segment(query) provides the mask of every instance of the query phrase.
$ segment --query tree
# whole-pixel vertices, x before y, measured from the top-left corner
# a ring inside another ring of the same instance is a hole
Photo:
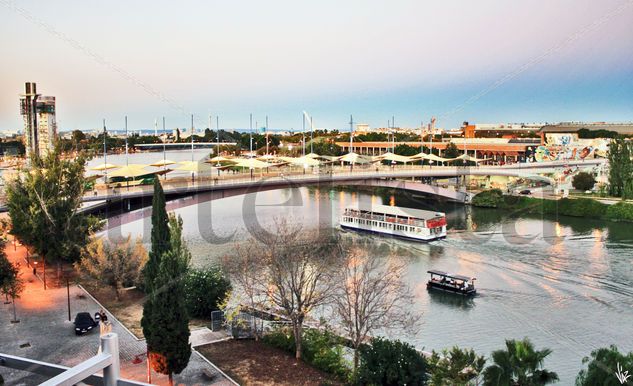
[[[119,301],[121,292],[124,286],[129,286],[136,285],[139,281],[143,267],[147,260],[147,253],[139,237],[133,244],[129,235],[126,240],[120,244],[115,244],[105,241],[101,238],[93,240],[86,248],[79,262],[75,263],[75,269],[82,275],[104,285],[112,287],[115,293],[116,300]]]
[[[633,198],[633,173],[633,160],[630,159],[633,157],[633,142],[619,138],[611,141],[608,154],[609,166],[609,193],[613,196],[626,198]]]
[[[211,267],[206,269],[192,270],[187,274],[184,284],[185,288],[187,309],[190,316],[196,317],[209,318],[212,311],[219,309],[219,304],[224,300],[231,288],[230,282],[219,267]]]
[[[396,146],[394,150],[394,154],[396,154],[406,156],[412,156],[417,154],[421,152],[419,147],[415,147],[405,144],[401,144],[397,146]]]
[[[633,368],[633,352],[629,352],[628,354],[620,353],[615,345],[609,346],[611,347],[598,349],[591,352],[591,356],[583,358],[583,364],[587,364],[587,368],[580,371],[576,379],[576,386],[583,386],[602,385],[605,386],[619,386],[623,384],[618,377],[613,375],[618,371],[623,372]]]
[[[267,281],[261,252],[258,248],[258,244],[249,242],[242,245],[236,245],[234,255],[223,256],[222,263],[223,268],[229,277],[232,285],[230,296],[224,306],[225,315],[235,314],[240,311],[241,305],[246,304],[251,312],[264,307],[266,300],[266,287]],[[255,340],[259,340],[258,328],[254,323],[250,325]]]
[[[593,189],[596,181],[593,174],[585,172],[579,172],[573,177],[572,181],[572,185],[575,189],[583,191],[587,191]]]
[[[542,368],[544,360],[551,353],[551,349],[544,349],[539,351],[535,350],[533,344],[526,338],[522,340],[506,340],[506,349],[494,351],[491,356],[494,363],[484,369],[484,385],[489,386],[505,386],[509,385],[518,386],[538,386],[553,383],[558,380],[558,375],[555,373]]]
[[[358,240],[351,240],[343,243],[343,263],[341,269],[337,270],[336,285],[336,292],[333,298],[334,309],[354,349],[353,363],[355,371],[358,367],[359,355],[359,349],[368,339],[371,333],[377,330],[393,329],[397,328],[401,331],[411,330],[416,324],[417,319],[413,314],[412,309],[413,297],[410,288],[404,281],[406,270],[406,263],[394,255],[387,261],[377,257],[378,253],[372,253],[372,244]]]
[[[265,295],[268,302],[278,309],[281,314],[291,322],[296,346],[295,357],[301,360],[302,348],[303,324],[312,311],[327,303],[333,290],[332,281],[335,275],[337,263],[337,259],[340,255],[337,240],[322,235],[311,233],[301,233],[301,225],[291,225],[282,219],[276,219],[274,232],[261,231],[255,235],[260,244],[258,249],[260,257],[264,265],[264,272],[266,283]]]
[[[357,384],[362,385],[385,385],[383,386],[410,385],[414,386],[426,384],[426,362],[423,356],[412,346],[408,344],[397,340],[392,341],[381,338],[373,338],[370,345],[363,346],[361,349],[361,360],[356,379]]]
[[[460,150],[457,147],[453,142],[449,142],[446,147],[442,154],[443,158],[456,158],[460,156],[461,154]]]
[[[456,346],[449,350],[444,350],[440,353],[434,351],[428,361],[431,385],[440,386],[467,386],[473,383],[477,384],[477,380],[485,365],[486,360],[483,356],[479,356],[471,349],[465,349],[463,350]]]
[[[12,298],[14,322],[18,320],[17,319],[15,304],[15,299],[19,298],[20,294],[24,288],[24,282],[20,275],[18,267],[10,262],[7,257],[4,250],[6,240],[2,238],[0,241],[0,292],[6,296]]]
[[[157,276],[152,284],[154,291],[144,306],[145,308],[150,302],[152,310],[148,320],[144,312],[142,322],[143,330],[150,332],[146,336],[150,362],[155,371],[169,376],[169,384],[173,386],[173,373],[178,374],[186,368],[191,354],[191,346],[189,342],[190,331],[188,326],[189,320],[186,304],[183,300],[186,296],[184,281],[191,258],[191,254],[186,245],[182,235],[182,218],[171,215],[169,219],[170,241],[169,248],[161,257]]]
[[[25,244],[30,245],[42,258],[45,265],[47,259],[60,263],[63,260],[72,262],[79,258],[81,251],[90,240],[91,233],[100,227],[100,222],[94,217],[80,213],[81,200],[87,186],[84,174],[85,158],[81,155],[75,159],[62,159],[60,147],[57,145],[43,158],[32,156],[32,168],[7,184],[7,205],[13,226],[12,234]]]
[[[169,221],[166,209],[165,196],[160,182],[157,177],[154,181],[154,190],[152,204],[152,213],[151,220],[152,224],[151,235],[151,248],[149,254],[149,258],[143,270],[144,282],[144,289],[147,294],[151,294],[154,290],[153,283],[157,276],[161,258],[164,253],[170,248],[170,238]]]

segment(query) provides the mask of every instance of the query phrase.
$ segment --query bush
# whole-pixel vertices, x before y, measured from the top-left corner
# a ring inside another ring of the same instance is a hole
[[[374,338],[370,345],[362,347],[360,353],[360,363],[356,377],[356,383],[362,385],[425,385],[427,376],[426,371],[427,366],[424,357],[416,351],[414,347],[408,344],[397,340],[393,341],[381,338]]]
[[[481,192],[474,196],[471,203],[475,206],[481,207],[496,208],[500,206],[503,202],[504,197],[502,191],[499,189],[493,189]]]
[[[217,267],[214,267],[202,270],[191,270],[185,278],[186,304],[190,317],[210,318],[212,311],[219,309],[218,304],[223,301],[231,287],[229,280],[224,275],[221,269]]]
[[[328,330],[307,329],[303,331],[302,353],[304,361],[318,369],[337,376],[342,379],[347,379],[349,375],[350,370],[348,365],[344,358],[343,347],[339,338]],[[262,340],[267,344],[293,354],[295,353],[295,346],[294,337],[290,328],[277,328],[265,335]]]
[[[618,203],[608,206],[605,217],[612,220],[633,221],[633,204],[629,204],[624,202],[618,202]]]
[[[615,375],[619,365],[623,372],[633,368],[633,352],[626,354],[619,352],[616,346],[613,345],[608,348],[601,348],[591,352],[591,357],[584,357],[583,364],[588,364],[586,369],[580,371],[576,379],[576,386],[588,386],[597,385],[614,386],[622,384]]]
[[[585,172],[580,172],[574,176],[572,180],[572,185],[575,189],[583,191],[592,190],[596,182],[593,174]]]

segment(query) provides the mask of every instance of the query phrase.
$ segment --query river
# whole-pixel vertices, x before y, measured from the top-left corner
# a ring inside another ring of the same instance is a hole
[[[193,255],[193,264],[199,267],[215,263],[223,255],[230,254],[236,241],[249,239],[249,229],[269,226],[275,217],[283,216],[301,224],[306,231],[337,229],[338,215],[344,207],[356,202],[371,202],[445,211],[448,219],[448,238],[426,244],[365,235],[381,247],[376,250],[387,259],[393,252],[408,260],[408,280],[415,294],[415,309],[421,320],[421,329],[411,337],[393,331],[389,337],[403,339],[424,350],[441,349],[455,345],[474,348],[478,353],[487,355],[504,346],[504,339],[529,337],[538,348],[549,348],[554,351],[546,360],[545,367],[558,373],[562,384],[571,384],[582,366],[581,360],[596,348],[617,344],[621,350],[633,351],[633,224],[598,222],[575,218],[515,217],[508,213],[453,204],[441,204],[433,200],[404,193],[382,196],[367,193],[300,188],[270,191],[210,201],[208,195],[177,199],[167,204],[184,219],[184,233]],[[428,269],[437,269],[476,277],[479,295],[471,300],[449,295],[428,293],[425,286]],[[122,225],[109,229],[110,235],[141,235],[149,242],[150,218],[146,215],[138,220],[139,212],[122,215]]]

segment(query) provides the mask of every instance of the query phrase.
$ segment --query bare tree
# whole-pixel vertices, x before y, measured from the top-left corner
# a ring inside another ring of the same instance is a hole
[[[301,360],[303,326],[306,319],[314,310],[324,305],[329,301],[334,287],[333,282],[337,268],[337,260],[340,256],[338,240],[318,232],[302,232],[301,225],[289,224],[286,220],[276,219],[274,233],[263,232],[257,237],[264,244],[265,256],[265,265],[268,279],[267,296],[270,303],[279,309],[291,321],[296,348],[295,357]]]
[[[75,269],[83,276],[94,280],[104,285],[110,286],[114,289],[116,300],[120,300],[120,295],[124,285],[135,284],[139,281],[142,269],[148,258],[147,252],[144,247],[140,238],[138,238],[132,243],[130,235],[126,240],[119,244],[113,244],[102,239],[94,239],[85,249],[79,262],[75,264]]]
[[[372,253],[370,244],[356,239],[342,241],[342,249],[344,256],[342,267],[338,270],[336,294],[333,298],[334,310],[350,340],[354,349],[354,369],[358,368],[359,354],[359,348],[368,341],[372,332],[379,330],[398,328],[411,331],[415,329],[418,318],[412,311],[413,294],[410,288],[404,281],[406,262],[396,256],[391,256],[387,259],[382,258],[376,253]]]
[[[242,305],[246,304],[252,313],[255,313],[265,305],[266,299],[266,287],[267,281],[264,269],[264,260],[263,255],[257,244],[249,242],[248,243],[235,245],[235,254],[224,256],[222,260],[222,265],[224,270],[229,277],[231,282],[232,288],[230,296],[226,300],[224,308],[226,314],[229,308],[239,311]],[[252,332],[256,340],[259,340],[259,335],[256,324],[251,324]]]
[[[256,306],[262,300],[291,322],[296,348],[295,357],[300,360],[302,352],[302,338],[304,322],[314,310],[323,306],[329,301],[333,286],[332,281],[336,271],[335,260],[340,257],[337,241],[322,235],[318,232],[302,232],[301,225],[288,223],[285,219],[275,219],[271,232],[263,229],[253,234],[253,239],[249,241],[250,246],[238,252],[228,271],[233,273],[232,279],[238,278],[233,284],[250,297],[252,304]]]

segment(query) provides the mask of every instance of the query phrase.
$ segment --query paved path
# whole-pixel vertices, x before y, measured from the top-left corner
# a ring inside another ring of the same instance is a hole
[[[21,273],[26,282],[26,287],[20,299],[16,301],[17,316],[21,323],[9,323],[13,316],[12,304],[0,303],[0,352],[63,365],[71,367],[95,355],[99,345],[99,332],[96,330],[82,336],[75,336],[72,322],[68,321],[67,300],[66,288],[56,288],[44,290],[42,282],[26,267],[24,247],[18,247],[15,252],[12,245],[8,244],[6,250],[10,260],[21,264]],[[109,314],[109,319],[112,323],[112,331],[119,335],[121,372],[123,378],[146,382],[146,362],[134,363],[136,357],[143,358],[146,349],[145,341],[137,339]],[[180,374],[174,376],[175,382],[186,385],[205,384],[233,385],[198,353],[194,350],[187,368]],[[94,313],[100,309],[99,305],[78,286],[70,286],[71,318],[78,312],[83,311]],[[45,380],[43,377],[26,372],[0,367],[0,371],[8,385],[29,385],[38,384]],[[151,380],[156,384],[167,384],[167,377],[154,373]],[[203,368],[216,375],[213,381],[208,380],[203,374]],[[194,335],[199,338],[200,333]]]

